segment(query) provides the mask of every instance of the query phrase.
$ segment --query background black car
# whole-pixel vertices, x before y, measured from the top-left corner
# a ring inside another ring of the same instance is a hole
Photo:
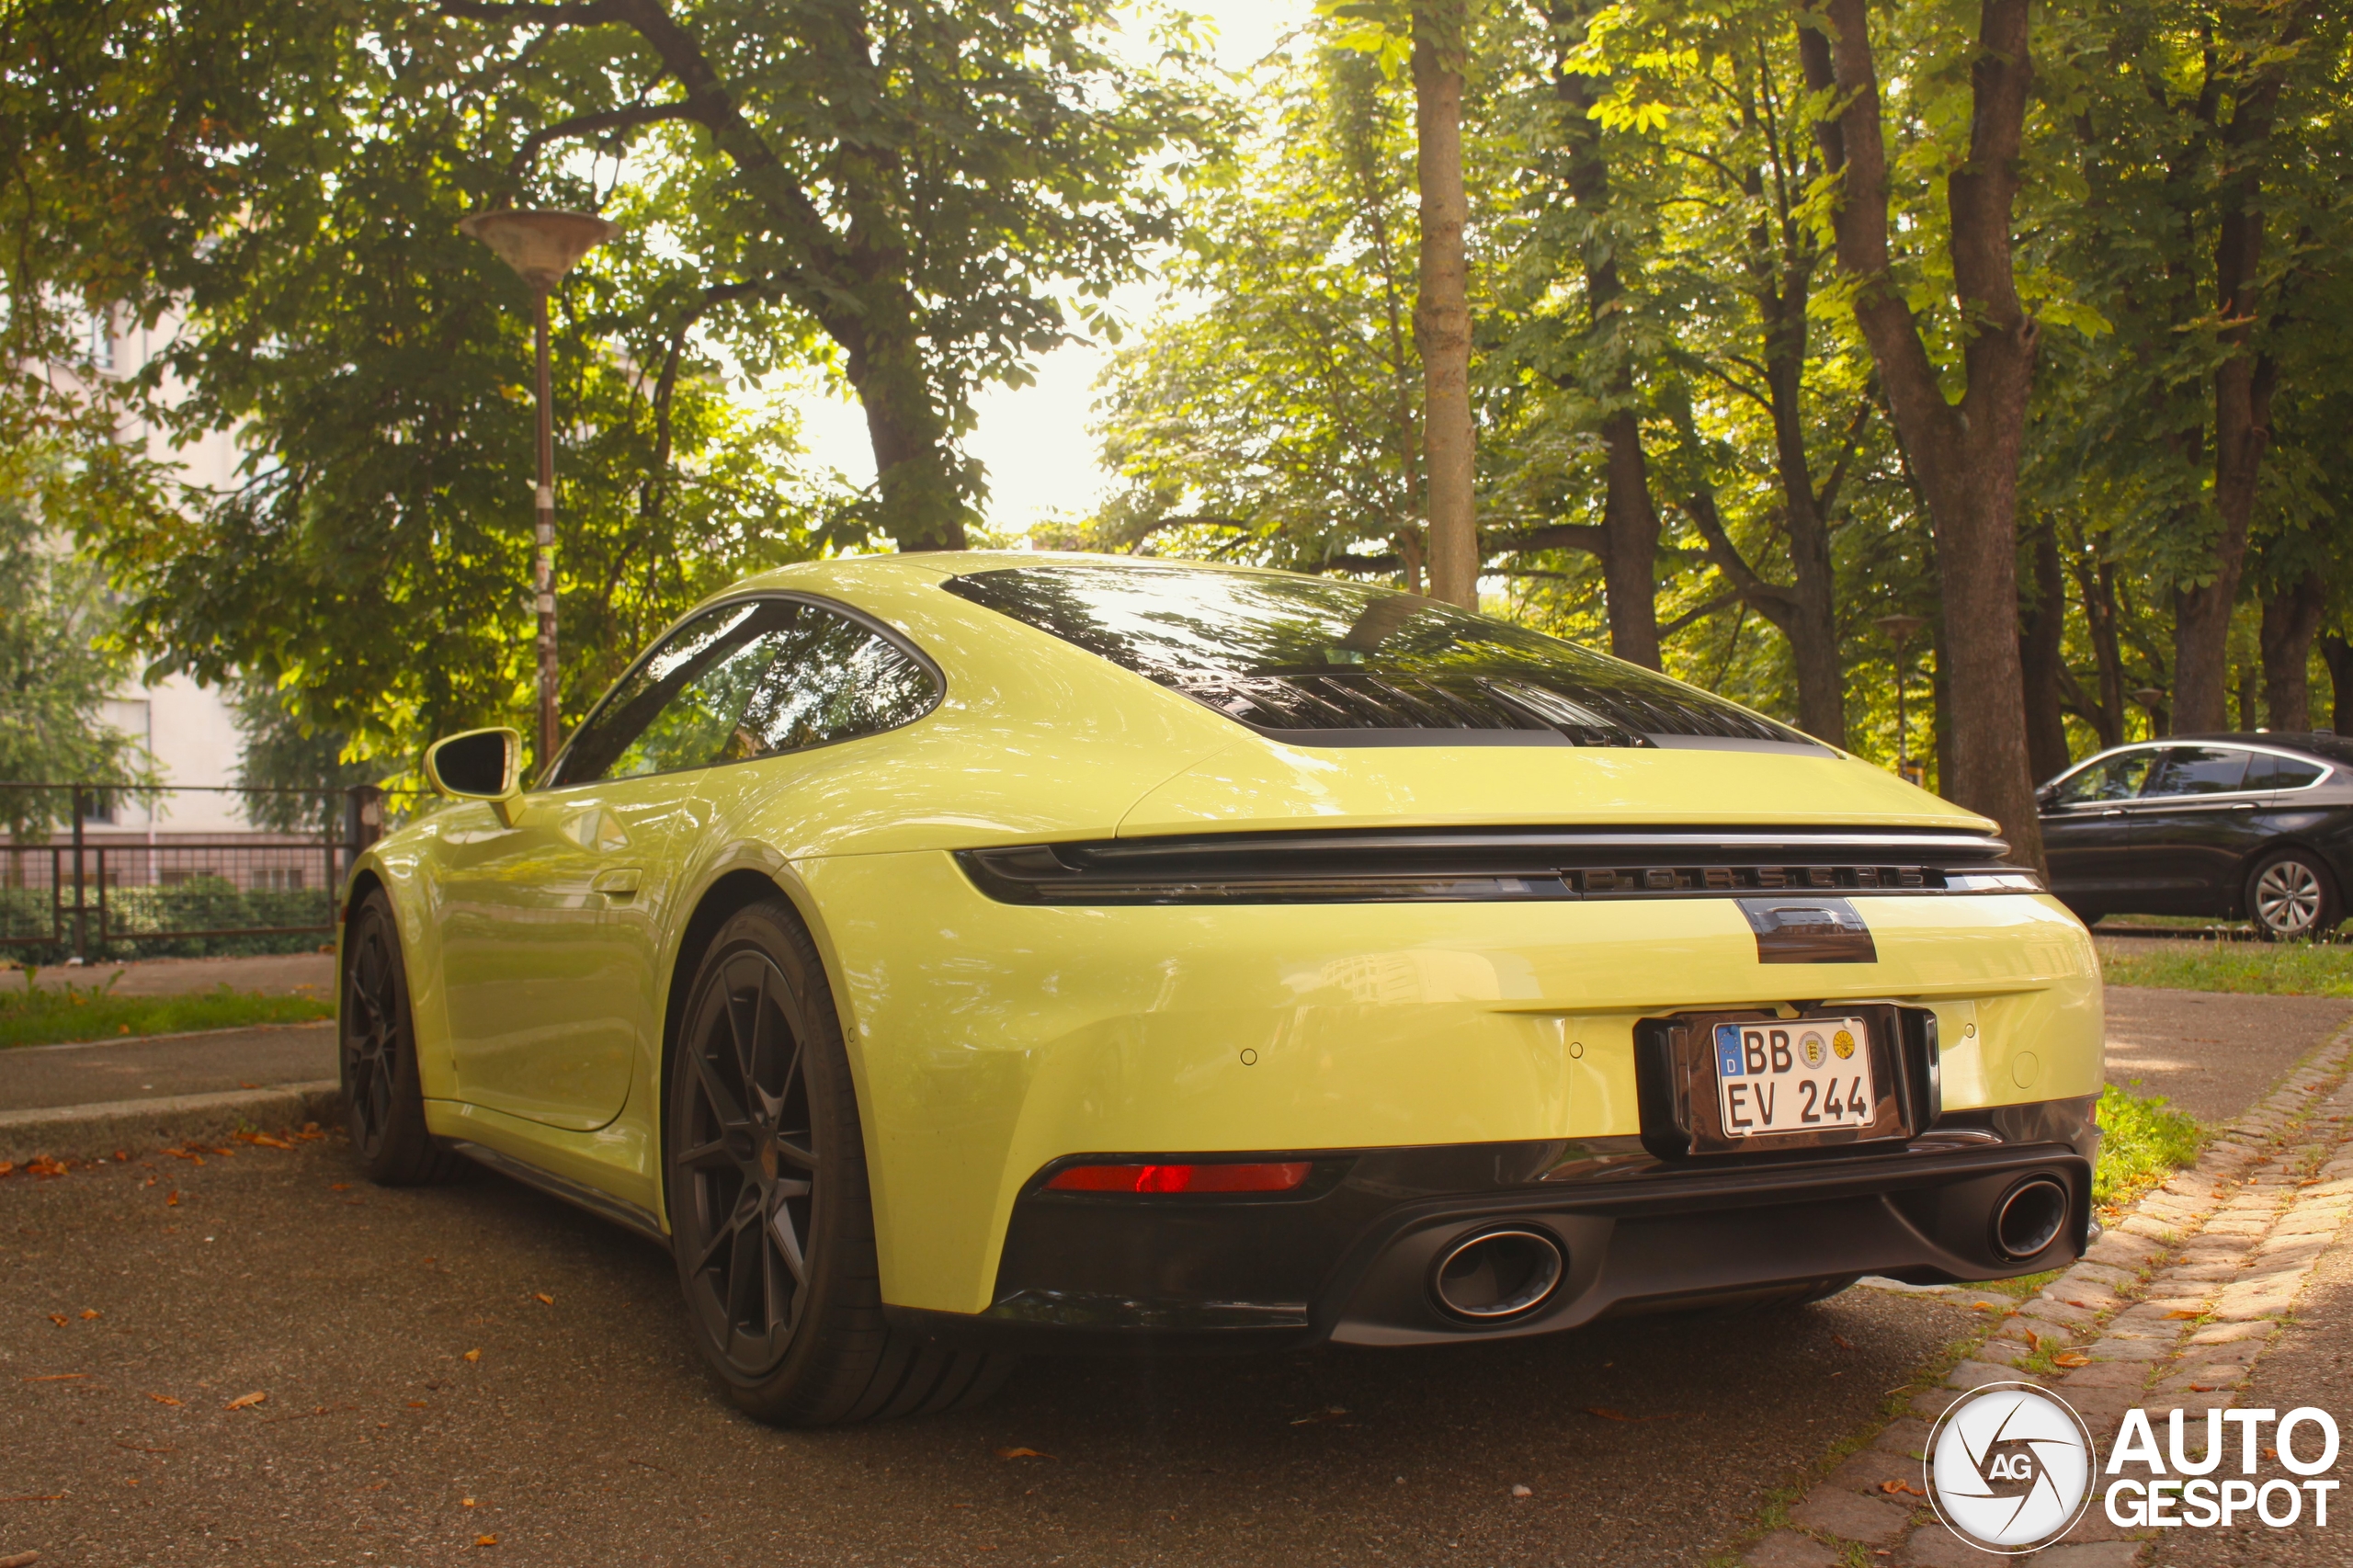
[[[2345,916],[2344,890],[2353,873],[2353,739],[2328,734],[2255,733],[2170,737],[2105,751],[2042,786],[2037,796],[2052,892],[2087,922],[2108,914],[2164,914],[2248,918],[2268,940],[2332,932]]]

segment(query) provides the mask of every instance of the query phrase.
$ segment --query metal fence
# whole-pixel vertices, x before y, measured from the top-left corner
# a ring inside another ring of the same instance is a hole
[[[369,785],[332,792],[225,787],[141,789],[78,783],[0,782],[0,809],[28,830],[0,838],[0,948],[30,961],[303,951],[333,939],[338,895],[358,853],[381,835],[386,806],[384,792]]]

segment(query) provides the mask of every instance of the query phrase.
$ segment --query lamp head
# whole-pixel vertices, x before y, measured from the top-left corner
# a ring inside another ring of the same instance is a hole
[[[619,233],[619,225],[592,214],[571,211],[502,210],[471,215],[459,222],[461,232],[490,247],[535,290],[549,291],[588,251]]]

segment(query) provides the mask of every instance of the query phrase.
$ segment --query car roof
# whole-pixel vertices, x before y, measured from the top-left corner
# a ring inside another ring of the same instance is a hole
[[[2353,764],[2353,737],[2341,736],[2332,733],[2254,731],[2172,735],[2161,738],[2161,742],[2222,744],[2254,746],[2304,754],[2324,761]]]

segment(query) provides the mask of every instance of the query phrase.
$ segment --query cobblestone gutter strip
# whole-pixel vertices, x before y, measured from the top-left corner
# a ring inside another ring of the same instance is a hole
[[[1960,1393],[1989,1382],[2025,1381],[2053,1388],[2082,1414],[2105,1449],[2127,1409],[2143,1406],[2161,1431],[2169,1411],[2229,1405],[2353,1205],[2353,1030],[2346,1031],[2290,1073],[2276,1092],[2218,1136],[2196,1165],[2147,1196],[2075,1265],[2023,1303],[2006,1302],[1995,1330],[1896,1420],[1788,1510],[1788,1527],[1769,1533],[1740,1560],[1750,1568],[1843,1568],[1884,1562],[1894,1568],[1981,1568],[1993,1560],[1938,1525],[1917,1493],[1928,1426]],[[2064,1542],[2026,1558],[2048,1568],[2134,1568],[2154,1531],[2116,1528],[2097,1503]]]
[[[327,1126],[343,1119],[340,1085],[331,1080],[247,1091],[243,1090],[0,1113],[0,1161],[23,1165],[40,1156],[63,1160],[108,1159],[118,1150],[136,1153],[183,1139],[218,1140],[244,1127],[268,1129],[315,1122]]]

